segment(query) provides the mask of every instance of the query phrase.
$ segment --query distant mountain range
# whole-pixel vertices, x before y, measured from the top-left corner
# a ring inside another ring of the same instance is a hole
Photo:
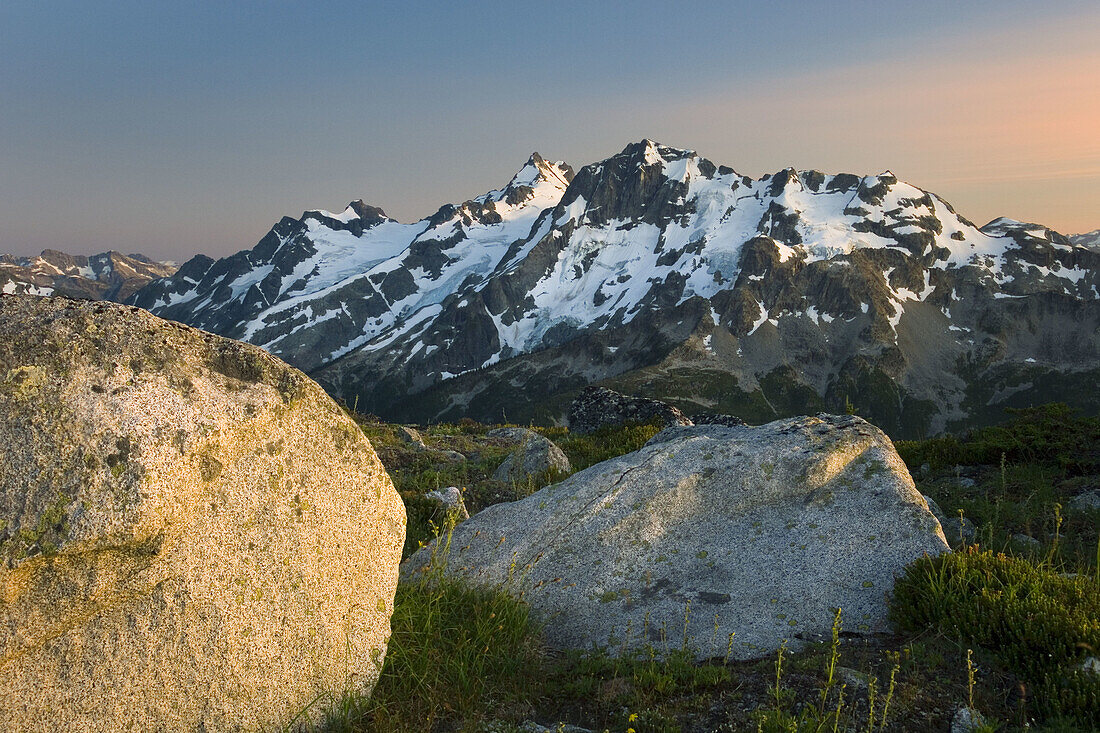
[[[5,254],[0,255],[0,292],[12,294],[59,295],[71,297],[123,301],[154,280],[172,275],[177,268],[173,264],[161,263],[139,254],[127,255],[113,251],[89,256],[71,255],[47,248],[38,257],[17,257]]]
[[[342,212],[306,211],[300,219],[284,218],[253,248],[222,259],[195,256],[170,277],[151,282],[128,300],[157,314],[261,346],[310,373],[334,394],[388,419],[424,422],[462,417],[519,422],[561,420],[573,395],[590,382],[666,400],[687,411],[732,413],[757,422],[785,415],[854,409],[896,437],[914,437],[998,419],[1006,407],[1060,399],[1100,412],[1100,255],[1096,232],[1072,240],[1042,225],[1000,218],[978,228],[938,196],[885,174],[866,176],[786,169],[756,180],[687,151],[644,140],[605,160],[578,169],[533,155],[507,185],[411,224],[398,223],[377,208],[355,201]]]
[[[1100,228],[1091,232],[1073,235],[1068,238],[1073,244],[1086,247],[1100,252]]]

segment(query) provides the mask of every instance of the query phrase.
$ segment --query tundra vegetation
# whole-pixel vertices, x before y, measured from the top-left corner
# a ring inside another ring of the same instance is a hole
[[[692,641],[669,628],[657,648],[623,653],[613,648],[554,652],[542,645],[539,626],[522,598],[507,588],[471,588],[437,574],[398,586],[391,641],[379,683],[369,699],[350,694],[331,704],[323,731],[513,731],[581,728],[598,731],[877,731],[948,730],[962,707],[980,713],[982,723],[972,730],[1096,730],[1100,723],[1100,550],[1100,420],[1077,416],[1063,404],[1010,412],[1006,423],[962,435],[896,443],[919,488],[948,518],[961,515],[975,525],[975,539],[938,558],[922,558],[908,567],[890,599],[894,633],[870,638],[847,634],[843,609],[838,610],[832,637],[802,650],[744,663],[723,657],[696,663],[691,653]],[[409,528],[405,556],[437,536],[436,564],[446,563],[452,515],[423,495],[430,490],[459,485],[471,514],[495,502],[518,499],[561,477],[547,473],[522,483],[493,481],[492,473],[514,447],[486,436],[491,428],[471,421],[420,428],[428,451],[400,440],[396,428],[369,416],[353,415],[376,449],[408,506]],[[659,430],[652,425],[632,425],[578,437],[561,428],[534,428],[563,448],[575,470],[640,447]],[[442,450],[462,453],[467,461],[441,460]]]

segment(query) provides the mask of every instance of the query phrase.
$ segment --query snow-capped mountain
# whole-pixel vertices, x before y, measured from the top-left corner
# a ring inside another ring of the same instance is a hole
[[[1096,251],[1100,251],[1100,228],[1093,231],[1069,236],[1069,240],[1076,245],[1087,247]]]
[[[1100,376],[1100,255],[1042,226],[1000,218],[979,229],[940,198],[885,173],[868,177],[789,169],[755,180],[686,151],[644,140],[605,160],[577,170],[533,156],[506,186],[460,205],[449,205],[416,224],[402,224],[357,201],[340,213],[308,211],[298,220],[283,218],[254,249],[217,261],[197,256],[172,277],[146,286],[131,301],[160,315],[261,345],[309,372],[334,393],[388,418],[423,421],[465,415],[490,420],[558,419],[574,392],[593,381],[670,400],[687,410],[732,412],[750,420],[852,406],[896,436],[916,435],[993,416],[1002,406],[1082,395],[1079,384]]]
[[[0,256],[0,292],[11,294],[58,295],[73,297],[122,301],[128,298],[151,281],[172,275],[176,269],[173,264],[157,262],[141,254],[126,255],[119,252],[111,251],[90,256],[72,255],[46,248],[38,257],[17,257],[5,254]]]

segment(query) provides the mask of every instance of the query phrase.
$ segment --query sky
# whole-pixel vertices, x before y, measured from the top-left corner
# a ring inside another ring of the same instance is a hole
[[[219,257],[254,245],[279,218],[312,209],[338,210],[359,198],[406,222],[504,185],[534,151],[577,167],[611,156],[632,141],[648,138],[687,149],[755,178],[788,167],[868,174],[886,170],[951,202],[960,213],[980,224],[1003,215],[1074,233],[1100,227],[1100,3],[1089,1],[974,0],[783,2],[509,2],[297,3],[268,0],[104,3],[0,0],[0,251],[25,256],[49,247],[83,255],[113,249],[181,262],[198,253]]]

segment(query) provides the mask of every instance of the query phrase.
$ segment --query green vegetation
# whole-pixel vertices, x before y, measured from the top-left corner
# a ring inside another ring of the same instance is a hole
[[[618,428],[606,427],[588,435],[573,435],[563,428],[539,429],[544,435],[558,444],[569,459],[574,471],[579,471],[606,460],[638,450],[661,430],[659,425],[646,423],[631,423]]]
[[[895,585],[891,607],[892,618],[900,632],[917,633],[930,626],[961,640],[991,650],[1006,667],[1023,681],[1026,692],[1020,705],[1030,703],[1043,718],[1059,717],[1086,727],[1100,727],[1100,675],[1082,669],[1082,663],[1100,648],[1100,585],[1094,577],[1064,575],[1022,559],[970,549],[915,561]]]
[[[876,730],[885,730],[889,720],[890,705],[896,690],[898,672],[900,668],[900,655],[892,654],[893,663],[883,695],[878,692],[883,686],[877,677],[866,677],[867,692],[866,713],[845,700],[845,684],[840,681],[837,671],[840,654],[841,612],[838,608],[832,629],[832,638],[822,669],[822,683],[817,691],[816,703],[802,705],[796,712],[792,705],[796,692],[783,686],[783,665],[786,652],[785,644],[779,648],[776,659],[774,685],[771,689],[771,705],[754,713],[758,731],[770,733],[818,733],[822,731],[859,730],[871,733]]]
[[[478,588],[444,578],[438,566],[414,581],[399,583],[391,622],[392,631],[382,673],[370,699],[348,694],[328,715],[324,730],[336,732],[353,731],[432,731],[445,722],[459,721],[459,730],[480,730],[482,722],[508,712],[523,714],[539,689],[542,654],[537,626],[532,623],[527,605],[500,589]]]
[[[896,444],[923,493],[934,499],[948,518],[961,512],[976,525],[978,546],[912,564],[890,599],[895,636],[848,638],[837,621],[832,638],[750,663],[724,659],[695,662],[690,640],[673,633],[655,649],[623,647],[559,653],[541,647],[539,628],[525,603],[503,589],[474,589],[433,573],[398,588],[389,647],[379,684],[369,701],[350,694],[330,711],[326,731],[492,731],[518,733],[524,721],[537,721],[553,729],[562,721],[597,731],[880,731],[947,730],[960,705],[980,711],[987,731],[1091,730],[1100,725],[1100,676],[1081,667],[1100,645],[1100,543],[1096,532],[1100,514],[1075,498],[1100,486],[1100,422],[1056,405],[1013,412],[1006,424],[959,435]],[[394,426],[359,419],[406,501],[409,518],[407,554],[447,529],[447,518],[423,493],[448,486],[461,487],[471,514],[492,503],[520,498],[561,477],[539,476],[522,485],[494,481],[491,474],[515,447],[487,435],[490,428],[470,421],[421,429],[428,452],[401,441]],[[575,437],[562,428],[534,428],[565,450],[576,470],[641,447],[658,429],[652,425],[634,425]],[[445,450],[462,453],[466,461],[444,460]]]
[[[1066,404],[1055,403],[1036,408],[1006,410],[1012,419],[1005,424],[978,429],[963,438],[948,435],[923,441],[898,441],[895,446],[912,470],[925,463],[936,469],[958,465],[1000,465],[1003,459],[1009,464],[1035,464],[1047,467],[1055,467],[1070,473],[1078,474],[1100,470],[1100,454],[1096,451],[1100,440],[1100,419],[1076,416]]]
[[[1096,565],[1099,511],[1088,509],[1077,496],[1100,487],[1100,419],[1076,416],[1066,405],[1054,404],[1042,407],[1008,411],[1011,419],[1003,425],[978,429],[963,437],[945,436],[919,442],[899,441],[896,446],[924,494],[933,497],[948,518],[960,512],[977,526],[978,542],[985,548],[1048,562],[1063,572],[1090,572]]]

